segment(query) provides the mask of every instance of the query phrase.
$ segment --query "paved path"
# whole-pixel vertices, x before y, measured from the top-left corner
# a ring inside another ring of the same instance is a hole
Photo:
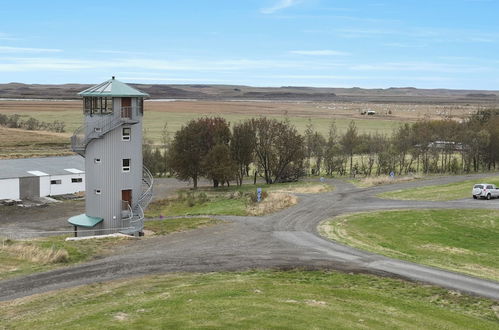
[[[485,201],[467,199],[458,201],[440,202],[384,200],[374,196],[378,193],[397,189],[448,183],[472,178],[478,179],[488,175],[479,175],[441,178],[369,188],[357,188],[350,184],[337,180],[330,181],[336,188],[332,192],[313,195],[300,195],[298,204],[275,214],[263,217],[244,217],[222,216],[228,223],[170,235],[140,240],[124,248],[117,254],[83,264],[0,282],[0,300],[8,300],[37,293],[91,283],[141,275],[176,272],[238,271],[252,269],[332,269],[351,272],[369,273],[402,278],[436,285],[476,295],[499,300],[499,283],[390,258],[352,248],[320,237],[317,232],[317,227],[320,222],[331,217],[351,212],[411,208],[478,208],[499,209],[499,200]]]

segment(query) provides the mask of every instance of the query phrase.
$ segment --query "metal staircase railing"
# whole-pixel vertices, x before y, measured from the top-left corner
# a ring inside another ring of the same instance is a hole
[[[138,201],[133,206],[131,209],[131,216],[122,219],[123,221],[123,227],[128,228],[121,232],[129,234],[140,232],[144,229],[144,211],[152,200],[154,180],[152,175],[148,169],[144,165],[143,170],[142,185],[143,191]]]
[[[105,116],[100,120],[91,124],[84,125],[75,130],[74,134],[71,138],[71,146],[73,151],[83,156],[84,156],[86,147],[90,141],[100,138],[107,133],[120,126],[124,124],[132,124],[138,122],[128,118],[120,117],[116,117],[112,114]]]
[[[114,129],[124,124],[134,124],[139,121],[130,118],[132,114],[131,107],[123,107],[122,112],[120,117],[116,117],[112,114],[105,116],[100,120],[90,124],[81,126],[76,130],[71,138],[71,142],[72,150],[84,157],[87,146],[92,140],[100,138]],[[122,209],[121,214],[123,233],[130,234],[134,234],[143,230],[144,226],[144,211],[151,201],[153,192],[153,186],[154,180],[152,175],[146,167],[143,167],[142,182],[142,193],[136,203],[132,206],[126,201],[122,201]]]

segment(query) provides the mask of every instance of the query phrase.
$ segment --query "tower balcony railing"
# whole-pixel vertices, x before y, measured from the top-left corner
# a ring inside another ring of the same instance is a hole
[[[94,139],[100,138],[107,133],[120,126],[127,123],[137,123],[126,116],[126,118],[116,117],[111,114],[104,116],[101,120],[84,125],[80,127],[76,130],[71,138],[71,146],[73,151],[83,155],[85,150],[88,143]]]
[[[132,117],[132,107],[130,106],[124,106],[120,108],[122,109],[121,110],[120,114],[121,118],[127,118],[131,119]]]

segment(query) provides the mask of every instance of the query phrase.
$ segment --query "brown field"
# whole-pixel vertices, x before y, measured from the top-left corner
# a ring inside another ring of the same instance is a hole
[[[423,118],[437,119],[447,117],[461,119],[480,109],[490,107],[490,105],[478,104],[438,104],[434,105],[421,103],[407,104],[388,103],[350,102],[280,101],[170,101],[148,100],[145,104],[145,112],[188,113],[203,115],[219,115],[270,116],[281,116],[315,118],[355,118],[364,119],[366,115],[361,115],[360,111],[370,109],[376,111],[376,118],[399,120],[415,120]],[[81,100],[75,100],[36,100],[32,101],[16,100],[0,100],[0,113],[32,114],[36,112],[70,112],[79,113],[81,109]],[[59,120],[67,121],[64,117]]]
[[[186,100],[182,101],[148,100],[145,104],[144,128],[147,138],[158,144],[164,124],[168,122],[168,130],[171,135],[189,120],[204,116],[222,116],[232,123],[256,116],[266,116],[279,119],[287,118],[303,133],[310,119],[319,132],[326,134],[330,124],[334,119],[340,132],[344,131],[351,120],[355,121],[360,132],[379,132],[388,134],[402,123],[415,121],[425,118],[437,119],[446,118],[460,120],[482,108],[491,107],[482,103],[466,104],[461,103],[437,104],[433,105],[422,102],[412,104],[402,103],[305,101],[226,101]],[[82,124],[82,100],[0,100],[0,113],[9,114],[17,113],[23,116],[30,116],[42,121],[51,122],[55,120],[63,121],[66,125],[66,134],[55,135],[51,133],[1,129],[0,134],[0,158],[33,156],[56,155],[71,153],[68,146],[71,133]],[[377,112],[374,116],[361,115],[361,111],[370,109]]]
[[[69,149],[69,138],[70,134],[59,133],[40,131],[31,131],[19,129],[13,129],[0,126],[0,158],[17,158],[43,156],[55,156],[72,154]]]

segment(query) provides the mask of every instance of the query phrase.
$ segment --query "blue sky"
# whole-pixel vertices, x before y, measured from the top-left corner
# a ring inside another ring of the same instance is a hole
[[[264,0],[230,1],[226,0],[140,1],[29,1],[3,1],[0,8],[0,82],[49,83],[98,83],[115,74],[119,80],[141,83],[192,84],[196,83],[239,84],[258,86],[311,86],[379,88],[412,86],[423,88],[450,88],[499,90],[499,0],[399,0],[349,1],[329,0]]]

